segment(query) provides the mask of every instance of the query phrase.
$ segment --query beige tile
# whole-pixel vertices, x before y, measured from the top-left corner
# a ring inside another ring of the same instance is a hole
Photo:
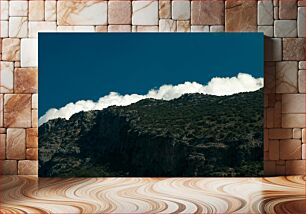
[[[37,93],[38,85],[38,73],[37,68],[19,68],[15,69],[15,76],[14,80],[15,84],[15,93]]]
[[[209,1],[192,1],[191,4],[191,24],[194,25],[223,25],[224,23],[224,16],[225,18],[224,9],[224,2],[217,0],[213,0]]]
[[[190,32],[190,22],[188,21],[177,21],[177,32]]]
[[[304,51],[305,49],[304,38],[283,38],[283,60],[293,60],[300,61],[306,59],[304,58],[305,54]]]
[[[106,25],[104,26],[96,26],[95,29],[96,32],[107,32],[108,30],[108,26]]]
[[[9,2],[5,0],[2,1],[2,0],[0,2],[0,20],[5,20],[7,21],[9,17]]]
[[[22,161],[18,161],[18,175],[37,175],[38,173],[38,161],[34,160],[20,160]]]
[[[4,97],[4,125],[5,127],[9,127],[24,128],[31,127],[31,94],[5,94]]]
[[[304,99],[306,98],[305,94],[283,94],[282,99],[282,113],[306,113],[305,104],[306,100]]]
[[[30,128],[26,129],[26,147],[29,148],[37,148],[38,146],[38,129],[36,128]]]
[[[302,129],[300,128],[294,128],[293,131],[293,138],[296,139],[301,139],[302,137]]]
[[[56,7],[57,1],[53,0],[49,0],[45,1],[45,20],[48,21],[56,21]]]
[[[306,128],[303,128],[302,131],[302,142],[305,143],[306,143]]]
[[[3,98],[3,94],[0,94],[0,127],[3,127],[3,101],[4,103]]]
[[[296,19],[297,17],[297,1],[295,0],[279,0],[279,18],[282,19]]]
[[[302,144],[302,159],[305,160],[306,158],[306,144]]]
[[[9,33],[8,28],[9,30],[8,23],[10,22],[6,21],[0,21],[0,36],[1,38],[5,38],[9,36]]]
[[[177,28],[177,26],[176,21],[175,21],[171,19],[160,19],[159,22],[159,32],[176,32]]]
[[[287,128],[304,128],[305,126],[305,118],[306,114],[283,114],[282,121],[282,127]]]
[[[264,175],[267,176],[272,176],[276,174],[276,161],[264,161]]]
[[[25,159],[25,142],[26,138],[25,129],[17,128],[8,128],[7,131],[6,153],[6,158],[9,159],[17,159],[17,160],[21,159]]]
[[[291,161],[286,161],[286,175],[304,175],[305,173],[305,165],[306,161],[304,160],[289,160]]]
[[[38,160],[38,148],[28,148],[30,149],[26,149],[26,159],[29,160]]]
[[[27,16],[28,14],[28,1],[21,0],[19,1],[9,1],[9,16]]]
[[[5,146],[6,142],[6,134],[0,134],[0,159],[3,160],[5,159],[6,151],[6,144]]]
[[[32,97],[32,109],[38,109],[38,94],[33,94]]]
[[[108,25],[108,32],[131,32],[131,25]]]
[[[9,20],[9,37],[11,37],[24,38],[28,36],[28,21],[27,17],[10,17]]]
[[[14,72],[13,74],[14,67],[14,63],[12,62],[7,62],[1,61],[0,64],[0,93],[12,93],[13,91],[13,80]]]
[[[258,1],[257,17],[257,21],[258,25],[273,25],[273,2],[270,0],[265,0],[261,1]]]
[[[269,160],[279,160],[279,140],[270,140],[269,143]]]
[[[2,40],[2,59],[8,61],[16,61],[20,60],[20,39],[14,38],[7,38]]]
[[[207,25],[192,25],[191,28],[191,32],[209,32],[209,26]]]
[[[93,25],[107,25],[107,1],[94,0],[80,1],[73,1],[59,0],[57,3],[57,25],[68,26],[72,25],[79,26],[86,25],[84,26]]]
[[[297,62],[292,61],[289,61],[285,62],[277,62],[276,65],[276,93],[296,93],[297,91],[297,78],[298,74],[297,65],[298,67]]]
[[[159,27],[157,26],[137,26],[137,32],[157,32],[159,31]]]
[[[30,21],[29,24],[29,37],[37,38],[39,32],[56,32],[57,30],[56,22],[54,21],[50,22],[52,21],[47,22],[45,21]]]
[[[135,25],[158,25],[158,12],[159,14],[158,7],[158,1],[133,1],[132,4],[132,24]]]
[[[17,175],[17,161],[15,160],[0,160],[0,166],[1,170],[0,171],[0,175]]]
[[[255,0],[250,0],[246,1],[242,0],[228,0],[226,1],[225,12],[225,31],[230,31],[228,32],[236,31],[240,31],[238,32],[245,31],[256,32],[257,30],[257,15],[253,15],[257,13],[257,1]]]
[[[296,20],[275,20],[274,23],[274,36],[277,37],[297,37],[297,24]]]
[[[43,21],[45,17],[45,13],[44,15],[45,9],[45,3],[44,1],[36,0],[33,0],[29,1],[29,20],[32,21]]]
[[[301,159],[301,144],[302,146],[301,140],[292,139],[290,140],[280,140],[279,144],[280,150],[280,159],[283,160],[297,160]]]
[[[172,19],[177,20],[189,20],[190,18],[190,1],[185,1],[176,0],[172,1]]]
[[[267,36],[264,40],[264,57],[265,61],[282,61],[282,42],[280,38],[267,38]]]
[[[269,132],[269,139],[291,139],[293,135],[293,133],[292,129],[277,128],[275,129],[269,129],[268,134]]]
[[[162,19],[167,19],[171,18],[171,1],[169,0],[165,0],[167,1],[159,1],[159,18]]]
[[[32,126],[33,128],[37,128],[38,126],[38,110],[32,110]]]
[[[305,74],[305,70],[299,70],[298,73],[298,92],[301,93],[305,93],[305,86],[306,82],[305,81],[306,77]]]
[[[119,24],[123,25],[124,24],[131,24],[131,1],[109,1],[108,6],[108,23],[111,24]]]

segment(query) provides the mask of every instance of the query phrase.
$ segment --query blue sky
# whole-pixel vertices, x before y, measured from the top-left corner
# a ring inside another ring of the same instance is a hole
[[[250,74],[255,77],[263,77],[263,33],[257,33],[39,33],[39,116],[42,116],[49,108],[60,108],[70,102],[75,102],[81,100],[96,100],[112,91],[122,94],[146,94],[148,90],[167,84],[174,85],[188,81],[195,81],[205,85],[212,77],[232,77],[241,72]]]

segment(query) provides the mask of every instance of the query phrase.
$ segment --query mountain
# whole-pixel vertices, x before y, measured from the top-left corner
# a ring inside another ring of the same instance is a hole
[[[128,106],[114,106],[98,111],[81,112],[73,115],[69,120],[63,119],[52,120],[39,127],[39,176],[46,176],[133,176],[261,176],[263,169],[263,89],[253,92],[235,94],[230,96],[217,96],[198,94],[186,94],[176,99],[170,101],[150,99],[145,99]]]

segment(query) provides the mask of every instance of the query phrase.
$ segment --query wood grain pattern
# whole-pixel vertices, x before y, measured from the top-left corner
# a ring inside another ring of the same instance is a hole
[[[293,214],[305,213],[305,177],[301,176],[278,177],[268,178],[39,178],[32,176],[4,176],[0,178],[1,194],[0,213],[114,213],[267,213],[271,214],[276,213],[295,213]]]

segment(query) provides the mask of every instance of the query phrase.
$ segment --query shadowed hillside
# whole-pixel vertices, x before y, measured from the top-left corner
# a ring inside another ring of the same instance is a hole
[[[128,106],[113,106],[100,111],[81,112],[74,115],[68,120],[62,119],[51,120],[39,127],[39,176],[179,176],[261,176],[263,169],[263,89],[254,92],[244,93],[227,96],[217,96],[198,94],[186,94],[177,99],[168,101],[149,99],[142,100]]]

